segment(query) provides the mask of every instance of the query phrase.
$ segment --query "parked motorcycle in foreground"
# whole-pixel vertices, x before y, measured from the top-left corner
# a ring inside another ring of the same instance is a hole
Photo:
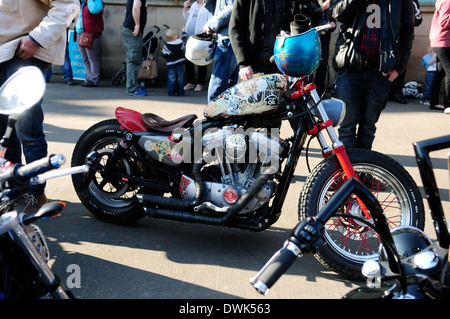
[[[72,176],[74,187],[80,200],[89,211],[102,220],[122,224],[133,222],[147,215],[151,217],[260,231],[267,229],[278,220],[301,153],[308,146],[307,137],[317,138],[325,158],[308,176],[299,198],[299,220],[317,215],[326,203],[348,178],[355,177],[370,188],[382,204],[384,213],[391,227],[403,225],[424,228],[424,208],[418,187],[404,168],[390,157],[368,150],[345,150],[332,127],[339,125],[345,113],[345,104],[337,99],[321,99],[316,92],[315,85],[307,82],[307,76],[317,68],[321,54],[318,28],[294,36],[284,35],[276,38],[274,59],[280,71],[291,77],[290,83],[282,74],[270,74],[256,77],[233,86],[207,105],[204,111],[205,118],[200,120],[191,114],[169,122],[152,113],[143,114],[120,107],[116,109],[116,118],[99,122],[83,133],[75,145],[71,166],[83,165],[88,159],[91,168],[87,174]],[[326,226],[325,240],[329,244],[316,255],[327,267],[347,276],[358,277],[363,262],[377,257],[378,235],[354,216],[370,221],[373,217],[358,197],[350,197],[341,207],[340,216],[332,219]],[[282,121],[290,124],[294,135],[284,139],[279,136]]]
[[[67,299],[72,295],[62,289],[59,278],[55,275],[47,264],[50,257],[48,246],[40,228],[32,223],[38,220],[53,217],[61,212],[66,204],[59,202],[52,202],[45,205],[36,213],[29,215],[25,215],[14,210],[19,199],[31,189],[31,185],[45,182],[47,179],[64,175],[85,172],[87,166],[64,169],[54,172],[47,172],[61,166],[65,161],[64,157],[60,154],[50,156],[26,165],[14,164],[5,160],[5,155],[9,138],[19,113],[36,104],[42,97],[45,90],[45,80],[40,70],[33,67],[27,67],[19,70],[8,79],[0,89],[0,114],[9,114],[8,126],[0,144],[0,287],[0,299],[32,299],[46,297],[57,299]],[[26,93],[22,90],[26,88]]]
[[[450,274],[448,254],[450,239],[449,231],[436,182],[429,153],[435,151],[450,148],[450,135],[414,143],[414,148],[419,169],[427,197],[431,215],[435,228],[437,239],[433,240],[422,231],[414,227],[408,226],[402,226],[389,230],[380,205],[374,196],[368,192],[362,184],[352,179],[345,183],[319,214],[316,218],[300,222],[285,243],[250,282],[260,293],[267,294],[269,289],[297,258],[303,255],[314,253],[324,245],[324,226],[329,219],[333,218],[341,205],[350,194],[357,194],[369,208],[373,217],[373,224],[369,226],[379,234],[382,243],[378,261],[370,260],[363,265],[362,272],[367,279],[366,286],[355,289],[343,297],[349,299],[373,299],[377,298],[392,299],[437,299],[450,297]],[[450,152],[449,154],[449,173],[450,171]]]

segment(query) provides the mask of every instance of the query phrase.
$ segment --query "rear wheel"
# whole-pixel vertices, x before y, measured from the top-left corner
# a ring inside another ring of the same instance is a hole
[[[145,213],[141,205],[131,199],[139,189],[139,185],[118,176],[144,176],[144,167],[138,152],[132,146],[127,150],[122,158],[112,165],[111,169],[107,171],[102,170],[113,152],[118,146],[123,134],[119,124],[116,120],[107,120],[96,124],[83,133],[76,145],[72,157],[72,166],[84,165],[86,156],[91,152],[96,151],[100,156],[100,165],[94,176],[89,183],[82,183],[86,186],[79,187],[84,177],[82,174],[72,175],[73,184],[77,194],[83,204],[89,211],[99,218],[105,221],[122,224],[133,222],[145,216]]]
[[[400,226],[413,226],[423,230],[425,222],[424,208],[423,203],[418,187],[407,171],[402,166],[392,159],[380,153],[368,150],[349,150],[347,154],[362,183],[371,190],[380,203],[391,229]],[[380,241],[377,233],[365,223],[351,216],[365,218],[357,202],[356,198],[352,195],[345,203],[337,213],[344,216],[331,218],[325,226],[324,236],[327,244],[316,255],[317,259],[329,268],[341,274],[351,278],[362,279],[361,270],[362,265],[365,261],[377,258]],[[299,218],[304,219],[309,216],[316,216],[328,201],[346,180],[337,158],[333,156],[321,162],[308,177],[302,190],[299,202]],[[373,224],[372,219],[366,221]]]

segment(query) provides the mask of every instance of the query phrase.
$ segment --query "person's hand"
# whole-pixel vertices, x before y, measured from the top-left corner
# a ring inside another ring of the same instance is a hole
[[[28,36],[22,38],[19,45],[17,50],[16,51],[16,56],[21,59],[28,59],[33,57],[37,52],[40,48],[37,44],[32,41]]]
[[[213,32],[209,27],[205,25],[203,28],[203,32],[207,34],[212,34]]]
[[[324,1],[323,2],[321,7],[323,12],[324,11],[326,10],[330,7],[331,1],[331,0],[326,0]]]
[[[399,74],[400,73],[396,70],[394,70],[388,73],[384,73],[383,71],[383,76],[388,76],[388,80],[391,82],[392,82],[396,79]]]
[[[239,78],[242,80],[248,80],[252,78],[253,74],[253,70],[251,66],[247,66],[242,68],[239,70]]]
[[[140,25],[136,24],[134,28],[134,30],[132,34],[135,38],[139,33],[140,31]]]

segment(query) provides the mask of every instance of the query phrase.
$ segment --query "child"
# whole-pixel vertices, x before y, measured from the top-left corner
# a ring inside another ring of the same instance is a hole
[[[425,78],[426,85],[426,89],[423,93],[423,100],[421,100],[421,104],[422,103],[429,106],[430,105],[431,91],[432,82],[436,72],[436,56],[435,52],[431,49],[430,48],[430,53],[424,55],[421,61],[421,64],[426,68],[427,72]]]
[[[168,41],[164,46],[162,50],[162,56],[166,59],[166,63],[168,71],[168,96],[175,96],[176,94],[180,96],[184,96],[184,70],[185,58],[184,49],[187,36],[183,29],[183,39],[179,39],[176,31],[172,29],[168,29],[166,32],[166,37]]]

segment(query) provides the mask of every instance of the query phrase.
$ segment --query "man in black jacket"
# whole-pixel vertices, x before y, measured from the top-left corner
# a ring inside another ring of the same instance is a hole
[[[240,68],[239,76],[243,81],[251,78],[254,73],[275,73],[278,71],[276,65],[268,60],[273,54],[273,48],[276,37],[281,30],[290,31],[290,22],[293,21],[294,14],[300,12],[299,3],[302,1],[294,0],[266,0],[262,1],[258,0],[235,0],[229,26],[229,30],[232,47],[238,64]]]
[[[386,104],[392,82],[405,68],[411,52],[412,43],[414,38],[414,20],[413,5],[411,0],[334,0],[332,4],[333,18],[342,23],[336,43],[336,48],[333,60],[333,65],[338,74],[336,82],[336,95],[346,103],[347,109],[346,115],[339,129],[339,138],[347,148],[355,147],[371,149],[375,135],[376,124],[382,111]]]

